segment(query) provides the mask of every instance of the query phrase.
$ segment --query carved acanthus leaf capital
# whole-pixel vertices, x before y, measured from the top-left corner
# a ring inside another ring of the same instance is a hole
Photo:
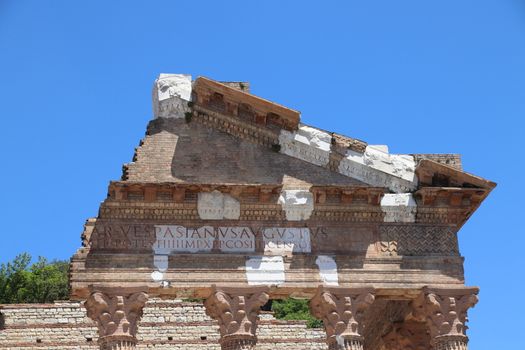
[[[87,315],[96,322],[99,330],[99,342],[113,341],[113,339],[134,340],[137,332],[137,324],[141,317],[143,312],[143,308],[148,298],[144,288],[96,288],[91,287],[91,293],[84,305],[87,310]]]
[[[268,287],[252,287],[224,288],[213,286],[213,290],[211,295],[204,303],[207,314],[218,321],[222,340],[226,337],[243,337],[248,338],[255,337],[257,322],[257,318],[261,307],[269,300]]]
[[[366,309],[372,304],[374,300],[373,289],[363,288],[358,289],[352,288],[326,287],[322,286],[318,288],[316,295],[310,300],[310,308],[313,315],[324,322],[328,342],[335,342],[342,338],[347,339],[361,339],[363,324],[362,320]]]
[[[425,321],[429,329],[431,337],[434,342],[437,337],[443,337],[466,338],[467,323],[467,310],[478,302],[478,288],[450,289],[425,288],[419,297],[413,303],[415,317]]]

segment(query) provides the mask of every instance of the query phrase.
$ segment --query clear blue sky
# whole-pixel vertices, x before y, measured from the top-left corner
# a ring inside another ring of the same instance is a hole
[[[522,348],[525,276],[522,250],[525,246],[523,223],[519,210],[523,209],[523,153],[525,105],[525,2],[516,0],[366,1],[258,1],[42,1],[0,0],[0,63],[1,196],[0,263],[22,252],[67,260],[79,245],[84,220],[97,214],[98,205],[105,197],[109,180],[120,178],[122,162],[129,162],[151,116],[151,85],[160,72],[199,74],[220,80],[250,80],[253,93],[302,111],[303,122],[378,144],[388,144],[393,153],[462,153],[465,170],[497,182],[499,186],[459,233],[462,254],[465,258],[467,284],[481,286],[480,302],[471,312],[471,350]]]

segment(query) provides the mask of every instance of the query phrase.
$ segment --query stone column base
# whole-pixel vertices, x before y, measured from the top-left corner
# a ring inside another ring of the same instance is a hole
[[[468,338],[464,336],[448,336],[440,336],[436,337],[433,341],[433,350],[467,350],[468,348],[467,346]]]
[[[331,338],[328,344],[328,350],[363,350],[363,342],[361,337],[347,337],[342,336],[338,337]]]
[[[254,349],[257,341],[256,337],[252,336],[238,336],[235,335],[231,336],[225,336],[220,340],[221,350],[250,350]]]

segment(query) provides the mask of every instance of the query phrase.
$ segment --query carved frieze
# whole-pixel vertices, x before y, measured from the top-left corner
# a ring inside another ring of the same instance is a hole
[[[447,226],[425,226],[403,225],[384,225],[379,228],[380,236],[379,248],[382,253],[386,255],[422,256],[435,255],[451,255],[455,256],[459,255],[457,237],[454,228]]]

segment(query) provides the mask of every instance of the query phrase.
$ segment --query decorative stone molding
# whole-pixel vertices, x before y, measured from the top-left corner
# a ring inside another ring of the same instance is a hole
[[[314,205],[313,194],[309,190],[305,189],[299,189],[297,190],[282,190],[281,194],[277,202],[282,206],[282,208],[285,212],[286,216],[286,220],[291,221],[300,221],[309,219],[314,209]]]
[[[91,293],[84,305],[87,310],[87,315],[97,323],[99,334],[99,341],[100,349],[105,350],[122,350],[135,349],[137,341],[136,337],[138,320],[142,317],[143,308],[149,296],[145,292],[146,288],[112,288],[96,287],[90,286]]]
[[[184,117],[184,113],[191,111],[188,107],[187,102],[191,100],[192,83],[190,75],[180,74],[160,74],[158,78],[155,81],[152,92],[153,98],[153,106],[154,118],[164,117],[167,118],[180,118]]]
[[[398,193],[411,192],[417,188],[418,181],[415,172],[415,163],[413,157],[408,155],[399,155],[386,153],[372,146],[367,146],[364,154],[348,149],[345,157],[340,162],[338,171],[342,174],[362,181],[373,186],[389,188],[393,192]]]
[[[420,256],[458,256],[459,254],[457,238],[455,229],[449,226],[425,226],[395,225],[384,225],[379,228],[380,239],[379,242],[379,250],[383,255]]]
[[[194,97],[194,102],[199,106],[204,106],[218,110],[223,113],[234,117],[246,119],[247,115],[239,115],[239,110],[249,110],[251,115],[250,121],[257,124],[261,127],[266,128],[273,126],[283,128],[287,130],[292,131],[297,129],[300,117],[299,112],[253,95],[224,84],[202,77],[198,77],[193,85]]]
[[[280,152],[289,156],[300,159],[313,164],[324,167],[328,166],[331,148],[331,140],[332,138],[330,134],[321,130],[306,125],[300,124],[298,130],[292,132],[282,129],[280,132],[279,138]]]
[[[375,299],[372,288],[352,288],[330,287],[319,286],[316,295],[311,299],[310,304],[311,311],[314,316],[323,321],[326,333],[329,349],[363,350],[363,339],[362,334],[363,324],[362,322],[364,313],[368,307],[372,304]]]
[[[204,192],[198,193],[198,199],[197,208],[200,219],[207,220],[239,219],[240,213],[240,202],[228,194],[224,194],[217,190],[210,192]]]
[[[223,350],[227,350],[252,349],[255,345],[257,340],[256,335],[257,319],[260,309],[269,299],[268,291],[268,287],[252,287],[224,288],[213,286],[212,294],[204,303],[207,315],[218,321],[221,335],[220,343]]]
[[[478,288],[450,289],[424,288],[422,293],[413,303],[414,311],[413,313],[416,318],[425,321],[430,332],[432,346],[436,350],[466,350],[468,339],[466,332],[467,310],[478,302],[477,292],[478,294]]]
[[[412,223],[416,221],[417,206],[416,202],[413,197],[412,193],[401,193],[399,194],[386,194],[382,197],[381,202],[381,209],[385,214],[384,218],[384,222],[407,223]]]

